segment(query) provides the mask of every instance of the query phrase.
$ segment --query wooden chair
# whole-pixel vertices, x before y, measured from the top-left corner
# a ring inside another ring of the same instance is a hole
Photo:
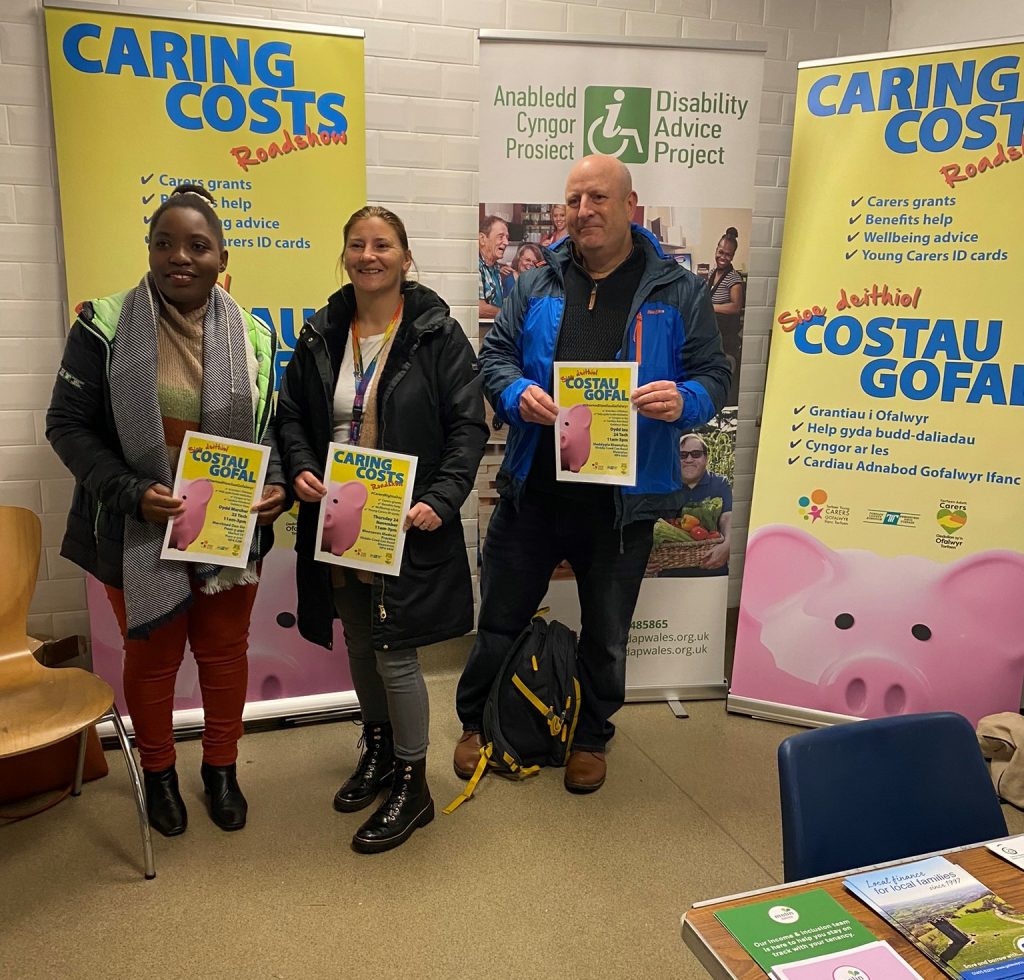
[[[4,554],[0,567],[0,759],[48,746],[77,734],[79,738],[78,758],[72,795],[80,796],[88,728],[103,719],[111,720],[124,756],[136,801],[143,843],[146,880],[155,877],[153,854],[140,773],[116,705],[112,688],[98,676],[77,668],[48,669],[37,662],[31,651],[25,625],[37,576],[41,546],[41,526],[37,515],[25,509],[0,505],[0,543]]]

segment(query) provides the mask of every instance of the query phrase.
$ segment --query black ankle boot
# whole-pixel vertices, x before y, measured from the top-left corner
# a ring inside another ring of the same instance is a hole
[[[144,771],[144,784],[147,815],[150,826],[166,837],[181,835],[187,827],[187,811],[179,790],[176,768],[172,766],[157,772]]]
[[[391,784],[395,762],[393,747],[393,736],[390,722],[364,726],[360,742],[363,748],[356,769],[335,795],[333,805],[336,810],[342,812],[353,812],[361,810],[370,805],[377,797],[381,789]]]
[[[352,848],[359,853],[378,853],[398,846],[410,837],[416,828],[425,826],[434,819],[434,806],[425,778],[425,759],[411,762],[396,758],[394,776],[389,796],[356,833],[352,840]]]
[[[236,765],[222,766],[213,766],[203,762],[201,768],[201,774],[207,796],[210,817],[217,826],[226,831],[240,830],[246,825],[247,802],[238,785],[236,775]]]

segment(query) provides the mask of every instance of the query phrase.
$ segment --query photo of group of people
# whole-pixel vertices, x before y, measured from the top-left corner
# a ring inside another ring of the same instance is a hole
[[[689,577],[727,575],[732,507],[732,481],[751,220],[750,210],[637,205],[632,221],[655,237],[663,254],[703,280],[713,307],[724,351],[732,368],[732,382],[726,407],[707,427],[681,437],[679,451],[686,501],[679,515],[657,523],[647,577]],[[479,310],[481,342],[520,276],[545,263],[545,249],[557,244],[569,234],[565,204],[493,203],[479,205]],[[502,424],[487,407],[492,435],[478,480],[481,543],[498,496],[494,484],[506,440]],[[570,578],[571,568],[556,569],[554,578]]]

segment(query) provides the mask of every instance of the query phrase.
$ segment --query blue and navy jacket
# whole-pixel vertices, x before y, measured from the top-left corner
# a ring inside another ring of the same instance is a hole
[[[657,380],[674,380],[683,397],[683,414],[674,424],[638,416],[637,485],[615,488],[616,525],[677,514],[682,506],[683,490],[678,449],[680,433],[708,422],[723,406],[731,381],[731,371],[723,350],[711,302],[703,281],[664,255],[652,234],[634,224],[633,242],[644,251],[645,268],[625,326],[619,360],[638,360],[638,385]],[[552,394],[554,360],[565,302],[564,275],[573,258],[568,238],[544,251],[546,264],[521,276],[482,343],[480,355],[485,391],[498,417],[510,425],[504,458],[497,482],[500,495],[518,506],[539,440],[540,425],[523,421],[519,413],[519,399],[526,387],[535,384]]]

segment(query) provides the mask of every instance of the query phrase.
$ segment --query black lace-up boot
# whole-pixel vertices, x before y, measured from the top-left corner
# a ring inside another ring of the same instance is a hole
[[[395,762],[392,729],[390,723],[365,725],[359,743],[362,749],[356,769],[335,795],[333,805],[338,812],[355,812],[363,809],[375,801],[382,788],[391,784]]]
[[[154,772],[143,771],[147,815],[150,826],[166,837],[181,835],[187,827],[187,810],[180,794],[175,767],[171,766],[163,770]]]
[[[389,796],[356,833],[352,840],[352,848],[359,853],[377,853],[391,849],[404,843],[418,827],[425,826],[434,819],[434,805],[425,779],[425,759],[410,762],[396,758],[394,776]]]
[[[215,766],[202,762],[201,773],[208,800],[209,813],[212,820],[217,826],[226,831],[240,830],[245,826],[247,815],[247,802],[238,785],[236,775],[236,764],[225,766]]]

